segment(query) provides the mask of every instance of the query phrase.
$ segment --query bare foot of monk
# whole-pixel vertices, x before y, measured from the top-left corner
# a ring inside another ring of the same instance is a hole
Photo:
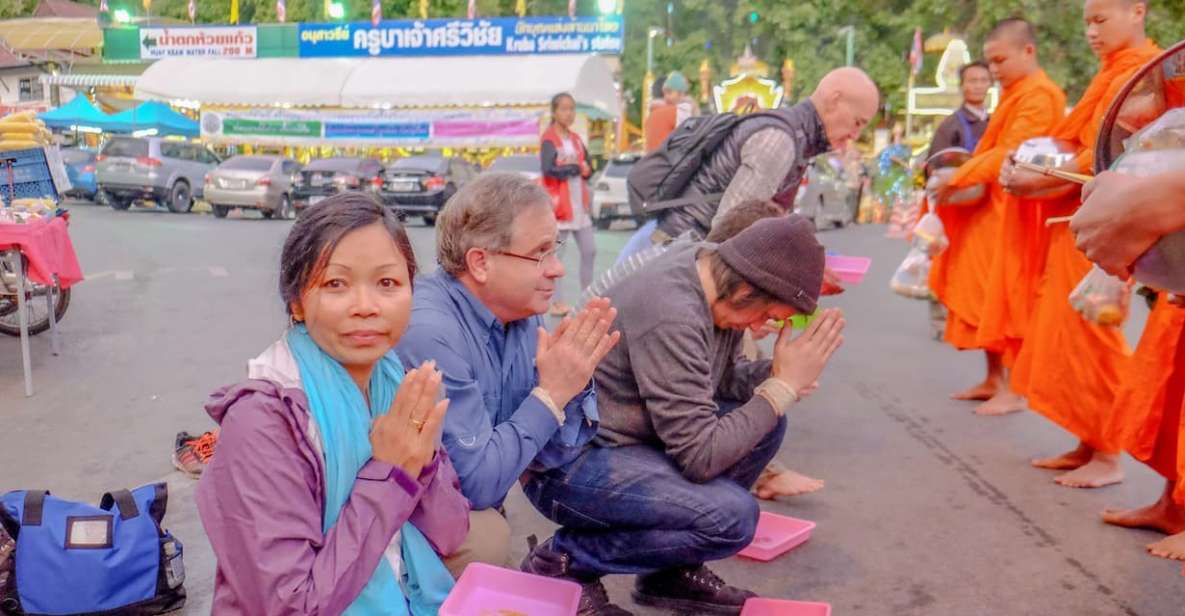
[[[954,394],[950,397],[955,400],[966,401],[987,401],[997,394],[999,387],[998,383],[991,381],[986,381],[965,391]]]
[[[1153,504],[1145,507],[1127,510],[1108,508],[1102,514],[1103,521],[1109,524],[1129,528],[1138,528],[1155,530],[1169,535],[1173,535],[1185,532],[1185,508],[1175,502],[1172,497],[1175,487],[1175,481],[1167,481],[1165,490],[1159,500]]]
[[[983,416],[1000,416],[1023,411],[1027,409],[1027,404],[1025,398],[1007,389],[1000,391],[988,401],[978,406],[975,410],[975,414]]]
[[[1175,560],[1185,560],[1185,531],[1171,536],[1147,546],[1149,553],[1158,557]]]
[[[1085,445],[1080,443],[1077,449],[1051,458],[1041,458],[1032,460],[1031,463],[1034,467],[1056,470],[1073,470],[1085,465],[1090,461],[1093,453],[1092,449]]]
[[[1096,451],[1090,462],[1074,470],[1054,478],[1055,482],[1066,487],[1079,488],[1098,488],[1121,482],[1125,476],[1119,462],[1119,454],[1106,454]]]
[[[1127,528],[1149,529],[1172,535],[1185,532],[1185,513],[1175,507],[1166,507],[1161,501],[1149,506],[1130,510],[1108,509],[1103,512],[1102,519],[1106,523]]]
[[[764,471],[753,488],[753,493],[759,498],[766,500],[773,500],[785,496],[798,496],[818,491],[824,487],[824,480],[811,478],[791,470],[783,468],[777,468]]]

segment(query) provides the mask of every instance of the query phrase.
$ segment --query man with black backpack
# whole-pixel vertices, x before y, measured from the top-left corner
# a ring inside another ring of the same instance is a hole
[[[661,243],[690,230],[699,238],[705,237],[715,219],[739,203],[751,200],[774,200],[790,211],[806,167],[814,157],[855,140],[877,111],[880,98],[875,83],[860,68],[844,67],[826,74],[811,97],[794,107],[740,116],[726,113],[691,118],[680,125],[656,152],[650,153],[634,165],[627,180],[631,205],[637,215],[654,217],[653,224],[644,225],[626,247],[623,257],[651,243]]]

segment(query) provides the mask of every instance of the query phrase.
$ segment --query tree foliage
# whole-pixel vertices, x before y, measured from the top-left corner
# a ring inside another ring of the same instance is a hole
[[[794,92],[787,94],[795,101],[811,91],[822,74],[845,63],[846,41],[840,30],[849,25],[855,28],[855,64],[867,70],[881,88],[890,110],[903,109],[908,78],[908,56],[915,28],[921,27],[925,37],[945,31],[965,36],[974,56],[982,47],[983,38],[999,19],[1021,15],[1036,24],[1039,32],[1041,61],[1052,77],[1066,88],[1072,100],[1082,93],[1098,65],[1085,40],[1080,0],[794,0],[677,0],[671,3],[656,1],[626,3],[627,53],[623,59],[626,88],[635,99],[640,96],[646,61],[645,47],[648,27],[657,26],[668,32],[654,41],[654,70],[657,75],[678,68],[695,84],[701,62],[706,58],[713,68],[713,81],[720,81],[748,42],[775,74],[785,58],[793,59],[796,69]],[[1178,0],[1150,0],[1149,32],[1164,47],[1185,37],[1185,4]],[[930,80],[940,56],[928,53],[918,82]],[[753,24],[748,17],[755,11],[759,19]]]
[[[793,59],[797,70],[791,101],[805,96],[824,73],[845,63],[845,39],[839,30],[850,25],[855,29],[855,63],[869,72],[884,92],[886,106],[892,111],[903,109],[908,75],[907,57],[916,26],[927,36],[946,31],[965,36],[976,56],[984,37],[998,19],[1023,15],[1038,26],[1041,58],[1046,69],[1074,100],[1085,88],[1098,64],[1085,41],[1080,0],[662,0],[625,0],[626,48],[622,63],[625,90],[635,121],[647,62],[647,31],[654,26],[664,31],[653,41],[655,75],[681,69],[698,92],[699,67],[706,58],[712,67],[714,83],[726,77],[730,66],[748,45],[771,66],[775,78],[784,58]],[[1150,0],[1149,32],[1163,47],[1185,37],[1185,3],[1180,0]],[[239,0],[241,23],[268,23],[276,20],[275,0]],[[323,21],[324,0],[286,0],[287,21]],[[198,23],[226,23],[231,0],[196,0]],[[420,0],[380,0],[385,18],[419,18]],[[468,0],[429,0],[429,17],[463,17],[467,12]],[[187,20],[187,0],[152,0],[151,15]],[[567,12],[568,0],[526,0],[528,15],[563,15]],[[477,0],[478,14],[485,16],[513,16],[517,0]],[[0,18],[31,14],[37,0],[0,0]],[[371,0],[336,0],[344,3],[347,20],[369,20]],[[109,0],[109,6],[143,15],[141,0]],[[919,80],[925,84],[933,73],[939,55],[928,54]],[[579,15],[596,14],[597,0],[578,0]],[[759,16],[754,24],[749,17],[754,11]],[[94,6],[99,0],[80,0]]]

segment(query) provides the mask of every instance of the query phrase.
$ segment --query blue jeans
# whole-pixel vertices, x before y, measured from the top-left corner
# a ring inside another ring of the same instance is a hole
[[[628,241],[619,254],[614,265],[620,264],[630,256],[651,246],[653,243],[650,239],[657,227],[657,219],[652,219],[637,229],[635,233]]]
[[[760,508],[749,490],[780,447],[787,429],[784,416],[773,430],[761,440],[752,452],[716,479],[700,484],[685,479],[668,455],[651,445],[638,445],[614,448],[590,446],[571,463],[545,473],[532,474],[524,488],[526,496],[541,513],[562,527],[554,534],[552,549],[569,555],[571,575],[588,578],[611,574],[644,574],[674,567],[699,565],[705,562],[731,557],[753,541]]]

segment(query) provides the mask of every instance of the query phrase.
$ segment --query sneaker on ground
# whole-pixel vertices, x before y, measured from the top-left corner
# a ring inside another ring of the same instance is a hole
[[[195,437],[184,431],[177,434],[172,459],[173,465],[179,470],[195,478],[199,477],[213,457],[218,436],[217,431],[206,432],[199,436]]]
[[[570,558],[568,554],[557,552],[552,549],[550,539],[539,545],[535,545],[535,537],[528,537],[530,549],[521,566],[522,571],[536,575],[570,580],[581,584],[582,592],[576,616],[634,616],[631,612],[611,603],[600,578],[586,579],[579,579],[569,574]]]
[[[639,604],[682,612],[698,614],[740,614],[746,600],[758,596],[753,592],[730,586],[704,565],[664,570],[637,578],[633,598]]]

